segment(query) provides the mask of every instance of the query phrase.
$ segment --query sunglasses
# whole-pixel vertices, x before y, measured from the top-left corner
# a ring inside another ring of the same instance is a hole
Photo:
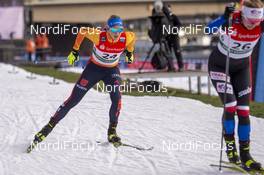
[[[117,28],[112,28],[108,29],[111,31],[109,32],[116,33],[121,33],[125,30],[121,27]]]

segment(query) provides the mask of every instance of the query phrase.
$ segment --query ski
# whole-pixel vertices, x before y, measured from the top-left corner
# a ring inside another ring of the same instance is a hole
[[[126,143],[122,143],[118,145],[114,145],[113,143],[106,142],[96,141],[97,144],[106,145],[106,143],[111,144],[117,148],[121,146],[133,148],[141,151],[149,151],[154,149],[154,147],[153,146],[149,147],[146,148],[141,146],[128,144]]]
[[[232,170],[239,172],[243,174],[249,174],[249,173],[240,167],[235,166],[234,167],[232,163],[232,165],[230,164],[226,165],[223,165],[220,167]],[[219,165],[214,164],[210,164],[210,166],[215,167],[219,167]]]
[[[224,164],[236,167],[236,168],[241,170],[242,172],[242,170],[246,173],[252,175],[264,175],[264,171],[263,167],[262,170],[253,170],[246,167],[242,164],[237,164],[239,165],[231,163],[226,161],[222,161],[223,164],[224,162]]]
[[[141,151],[149,151],[154,149],[154,147],[153,146],[146,148],[140,146],[132,145],[124,143],[122,143],[121,146],[124,146],[134,148]]]
[[[245,174],[250,175],[264,175],[264,170],[259,170],[261,171],[256,170],[252,170],[248,169],[241,164],[237,164],[239,165],[225,161],[222,161],[223,164],[226,164],[221,166],[223,167],[221,168],[226,168],[232,170]],[[219,167],[219,165],[214,164],[210,164],[210,166],[215,167]]]
[[[220,167],[230,169],[235,169],[233,170],[237,169],[232,166],[223,165]],[[215,164],[210,164],[211,167],[219,167],[219,165]]]
[[[26,152],[29,153],[37,146],[38,142],[34,141],[36,142],[33,141],[27,149]]]

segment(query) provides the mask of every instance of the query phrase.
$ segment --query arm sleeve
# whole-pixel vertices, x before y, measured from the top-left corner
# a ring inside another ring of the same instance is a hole
[[[136,39],[135,33],[131,32],[126,32],[126,50],[129,52],[133,52],[134,51],[134,47]]]
[[[73,49],[78,50],[79,50],[82,43],[85,37],[86,38],[88,39],[96,45],[99,43],[100,32],[101,31],[95,28],[81,28],[77,36],[74,44]]]
[[[220,27],[221,26],[227,22],[224,16],[223,15],[221,16],[209,23],[206,27],[206,33],[210,33],[211,34],[215,32],[217,32]]]

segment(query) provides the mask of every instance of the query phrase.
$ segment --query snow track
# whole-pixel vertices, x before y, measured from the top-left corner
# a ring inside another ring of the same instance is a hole
[[[69,96],[73,86],[60,80],[60,84],[55,86],[48,84],[52,79],[46,76],[37,76],[36,80],[25,79],[30,74],[20,69],[18,74],[9,74],[8,70],[12,69],[11,65],[0,64],[0,175],[19,175],[28,174],[35,175],[39,174],[44,175],[64,175],[107,175],[111,174],[122,175],[145,175],[206,174],[219,174],[217,168],[210,167],[209,164],[217,164],[219,155],[218,148],[212,149],[213,145],[220,143],[221,117],[222,109],[206,105],[198,101],[183,98],[151,97],[137,97],[123,96],[123,106],[119,121],[118,132],[124,142],[142,146],[154,146],[153,151],[140,151],[127,147],[115,148],[109,144],[101,145],[96,144],[96,140],[105,141],[108,124],[108,112],[110,104],[109,95],[90,90],[80,104],[73,109],[60,123],[43,143],[43,148],[36,150],[29,154],[25,153],[26,148],[32,139],[34,134],[45,125],[63,101]],[[263,132],[264,120],[252,117],[252,152],[256,159],[262,161],[264,160],[264,137]],[[222,174],[240,174],[225,169]],[[65,148],[47,147],[53,144],[53,146],[63,144]]]

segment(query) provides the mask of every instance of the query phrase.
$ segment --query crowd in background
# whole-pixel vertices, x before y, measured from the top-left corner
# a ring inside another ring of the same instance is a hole
[[[26,40],[26,49],[28,61],[38,60],[39,61],[45,61],[47,56],[48,50],[50,47],[49,43],[49,39],[48,39],[47,35],[38,34],[35,38],[30,38]],[[33,57],[34,55],[35,57],[35,58]]]

